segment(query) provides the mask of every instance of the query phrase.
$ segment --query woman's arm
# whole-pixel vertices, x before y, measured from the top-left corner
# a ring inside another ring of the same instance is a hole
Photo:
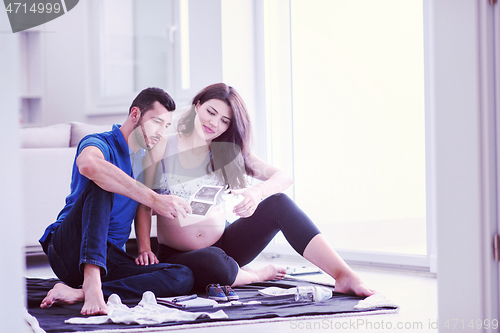
[[[251,160],[250,165],[254,173],[254,178],[264,181],[262,183],[255,186],[261,190],[262,194],[261,199],[274,194],[281,193],[294,183],[291,177],[283,171],[265,162],[256,156],[251,153]]]
[[[138,248],[138,256],[135,261],[137,265],[148,265],[149,263],[153,264],[159,262],[154,253],[152,252],[151,247],[150,235],[151,231],[151,210],[149,207],[139,204],[136,214],[135,223],[135,229],[136,237]]]
[[[293,183],[293,179],[283,171],[265,162],[251,153],[249,163],[254,173],[254,178],[264,181],[263,182],[253,187],[243,189],[233,190],[231,192],[237,195],[243,195],[244,199],[239,204],[234,207],[234,213],[239,216],[244,217],[251,216],[257,207],[261,200],[271,195],[283,192],[286,189]]]

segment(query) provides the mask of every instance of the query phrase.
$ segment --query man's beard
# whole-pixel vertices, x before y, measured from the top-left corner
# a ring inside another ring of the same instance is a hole
[[[138,122],[134,127],[133,132],[136,140],[139,145],[143,148],[147,150],[151,150],[154,146],[151,146],[149,142],[149,138],[147,136],[142,119],[142,113],[141,115]],[[136,130],[139,126],[141,129],[140,133]]]

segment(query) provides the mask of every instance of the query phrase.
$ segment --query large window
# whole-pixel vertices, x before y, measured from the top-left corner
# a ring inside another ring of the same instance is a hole
[[[174,10],[173,1],[153,0],[142,2],[135,0],[107,0],[100,3],[102,7],[100,43],[101,56],[100,69],[102,79],[100,93],[105,96],[132,94],[147,86],[169,87],[174,76],[172,68],[173,54],[174,33],[177,28],[174,24]]]
[[[290,31],[292,123],[290,153],[293,166],[295,200],[320,228],[336,248],[345,253],[363,253],[356,259],[373,262],[374,254],[397,257],[401,259],[387,261],[412,265],[428,265],[426,214],[424,64],[424,34],[422,0],[369,0],[352,2],[339,0],[324,1],[318,0],[307,1],[291,0],[289,4],[290,16]],[[273,129],[281,125],[273,123]],[[418,260],[405,260],[410,257]]]
[[[176,96],[180,96],[183,91],[190,88],[189,20],[189,5],[188,0],[150,0],[146,1],[132,0],[91,0],[88,5],[91,11],[92,23],[90,28],[91,58],[93,66],[92,95],[95,106],[96,113],[102,113],[115,107],[119,110],[123,110],[123,105],[128,105],[130,101],[138,92],[146,87],[161,87]]]

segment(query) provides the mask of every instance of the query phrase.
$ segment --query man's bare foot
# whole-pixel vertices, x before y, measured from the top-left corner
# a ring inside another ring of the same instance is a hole
[[[241,267],[242,270],[246,271],[251,274],[255,275],[256,280],[253,282],[261,282],[271,280],[278,280],[283,279],[286,273],[286,268],[281,266],[277,266],[272,264],[271,264],[259,269],[252,269],[248,267]]]
[[[88,315],[107,314],[107,306],[104,300],[100,287],[98,287],[96,291],[95,288],[87,288],[86,292],[82,289],[77,289],[70,287],[63,283],[57,283],[48,293],[46,297],[42,301],[40,305],[41,308],[48,308],[55,304],[73,304],[79,302],[84,302],[81,312],[82,315]]]
[[[355,273],[351,273],[353,274],[348,274],[340,276],[335,278],[335,286],[334,291],[341,293],[354,294],[358,296],[371,296],[377,292],[367,287]]]
[[[81,315],[92,315],[107,314],[108,310],[106,303],[105,304],[103,293],[101,287],[101,267],[96,265],[87,263],[84,267],[84,278],[83,282],[82,289],[84,296],[84,304],[81,310]]]
[[[48,293],[46,297],[42,301],[40,305],[41,308],[46,308],[50,307],[55,304],[73,304],[77,302],[82,302],[84,299],[84,294],[82,290],[78,289],[72,288],[63,283],[57,283]]]
[[[98,315],[102,314],[104,315],[108,313],[108,309],[104,299],[100,284],[90,284],[86,285],[85,281],[82,289],[84,294],[84,304],[81,310],[81,315]]]

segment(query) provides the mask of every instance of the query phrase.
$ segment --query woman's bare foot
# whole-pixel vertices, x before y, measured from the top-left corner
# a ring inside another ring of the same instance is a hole
[[[359,277],[354,273],[350,273],[352,274],[347,274],[339,276],[335,278],[335,286],[334,291],[341,293],[354,294],[358,296],[371,296],[377,292],[367,287]]]
[[[42,301],[40,305],[41,308],[46,308],[50,307],[55,304],[72,304],[84,301],[84,294],[82,290],[78,289],[72,288],[63,283],[57,283],[48,293],[46,297]]]
[[[281,266],[277,266],[272,264],[266,266],[259,269],[252,269],[246,266],[241,268],[241,269],[246,271],[251,274],[254,275],[256,280],[253,282],[261,282],[271,280],[278,280],[283,279],[286,273],[286,268]]]

